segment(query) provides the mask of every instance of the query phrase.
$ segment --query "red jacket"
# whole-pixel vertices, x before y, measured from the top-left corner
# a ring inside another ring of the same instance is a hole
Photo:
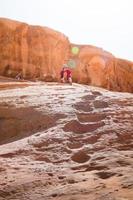
[[[72,74],[71,75],[71,70],[70,69],[66,69],[65,72],[67,75],[67,79],[71,78]]]

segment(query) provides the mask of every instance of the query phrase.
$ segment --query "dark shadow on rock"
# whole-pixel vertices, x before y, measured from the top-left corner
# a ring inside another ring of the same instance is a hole
[[[82,150],[83,151],[79,151],[75,153],[74,154],[71,158],[74,162],[81,163],[87,162],[90,158],[89,154],[88,156],[86,152]]]
[[[104,126],[104,122],[101,122],[93,124],[82,124],[77,121],[77,120],[73,120],[69,122],[64,126],[63,130],[67,132],[73,132],[79,134],[85,133],[89,132],[94,131],[100,127]]]
[[[81,98],[84,99],[82,100],[89,101],[93,100],[97,97],[94,95],[87,95]]]
[[[78,103],[74,105],[75,109],[81,111],[88,112],[93,111],[93,107],[92,109],[90,102],[78,102]]]
[[[108,103],[104,101],[97,100],[93,102],[95,108],[107,108],[108,107]]]
[[[97,91],[91,91],[93,95],[98,96],[102,96],[102,93],[101,93]]]
[[[107,179],[117,174],[112,172],[106,171],[102,171],[95,174],[97,175],[97,176],[102,179]]]
[[[85,144],[93,144],[97,143],[98,139],[102,136],[99,134],[95,134],[97,135],[92,135],[84,138],[83,141]]]
[[[36,110],[32,107],[22,108],[17,108],[9,106],[8,107],[0,106],[0,144],[3,144],[15,141],[29,136],[37,132],[45,130],[53,126],[55,126],[57,120],[65,116],[58,114],[50,115],[44,114]]]
[[[71,149],[76,149],[81,148],[84,144],[82,142],[78,142],[74,141],[72,142],[70,142],[66,145]]]

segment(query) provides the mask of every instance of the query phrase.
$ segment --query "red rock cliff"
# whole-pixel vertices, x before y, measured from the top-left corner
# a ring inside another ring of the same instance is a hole
[[[88,45],[80,45],[78,46],[80,50],[78,55],[74,57],[71,53],[71,58],[77,63],[77,67],[75,68],[73,72],[74,76],[76,82],[88,84],[106,88],[110,90],[119,91],[129,92],[133,92],[133,62],[128,61],[121,59],[116,58],[110,53],[103,50],[103,49]]]
[[[54,81],[59,80],[59,74],[62,64],[70,58],[76,62],[76,66],[73,70],[73,80],[76,82],[98,86],[117,91],[122,91],[133,92],[133,62],[131,62],[116,58],[111,54],[103,50],[103,49],[88,45],[77,45],[79,48],[79,52],[76,56],[71,54],[71,47],[75,45],[70,43],[67,37],[63,34],[46,27],[36,26],[31,26],[27,24],[18,22],[11,20],[1,18],[0,21],[0,75],[15,77],[18,72],[22,72],[24,78],[33,79],[37,78],[42,80],[49,81]]]
[[[27,24],[5,19],[1,19],[0,22],[0,74],[7,76],[16,76],[17,72],[22,72],[24,78],[37,78],[46,80],[51,81],[55,81],[57,78],[57,73],[59,69],[63,63],[63,60],[67,57],[69,46],[69,42],[67,37],[63,34],[53,30],[46,27],[36,26],[30,26]]]

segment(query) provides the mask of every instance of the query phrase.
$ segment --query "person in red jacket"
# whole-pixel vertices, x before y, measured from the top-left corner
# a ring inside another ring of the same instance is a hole
[[[61,81],[62,82],[64,83],[65,81],[65,76],[68,83],[69,82],[71,85],[72,83],[72,73],[70,69],[67,65],[63,65],[63,67],[60,73]]]
[[[71,68],[66,68],[65,73],[66,73],[67,83],[68,81],[71,85],[72,83],[72,73],[70,69]]]

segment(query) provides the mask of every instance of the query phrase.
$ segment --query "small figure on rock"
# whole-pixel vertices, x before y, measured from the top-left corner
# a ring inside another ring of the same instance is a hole
[[[64,83],[65,81],[64,77],[65,69],[65,65],[63,65],[63,67],[60,73],[61,82]]]
[[[60,73],[61,81],[63,83],[67,82],[71,84],[72,84],[72,73],[69,67],[65,64],[64,64],[62,69]],[[66,81],[65,82],[65,80],[66,80]]]
[[[15,78],[15,79],[20,80],[22,79],[22,73],[21,72],[17,74]]]

